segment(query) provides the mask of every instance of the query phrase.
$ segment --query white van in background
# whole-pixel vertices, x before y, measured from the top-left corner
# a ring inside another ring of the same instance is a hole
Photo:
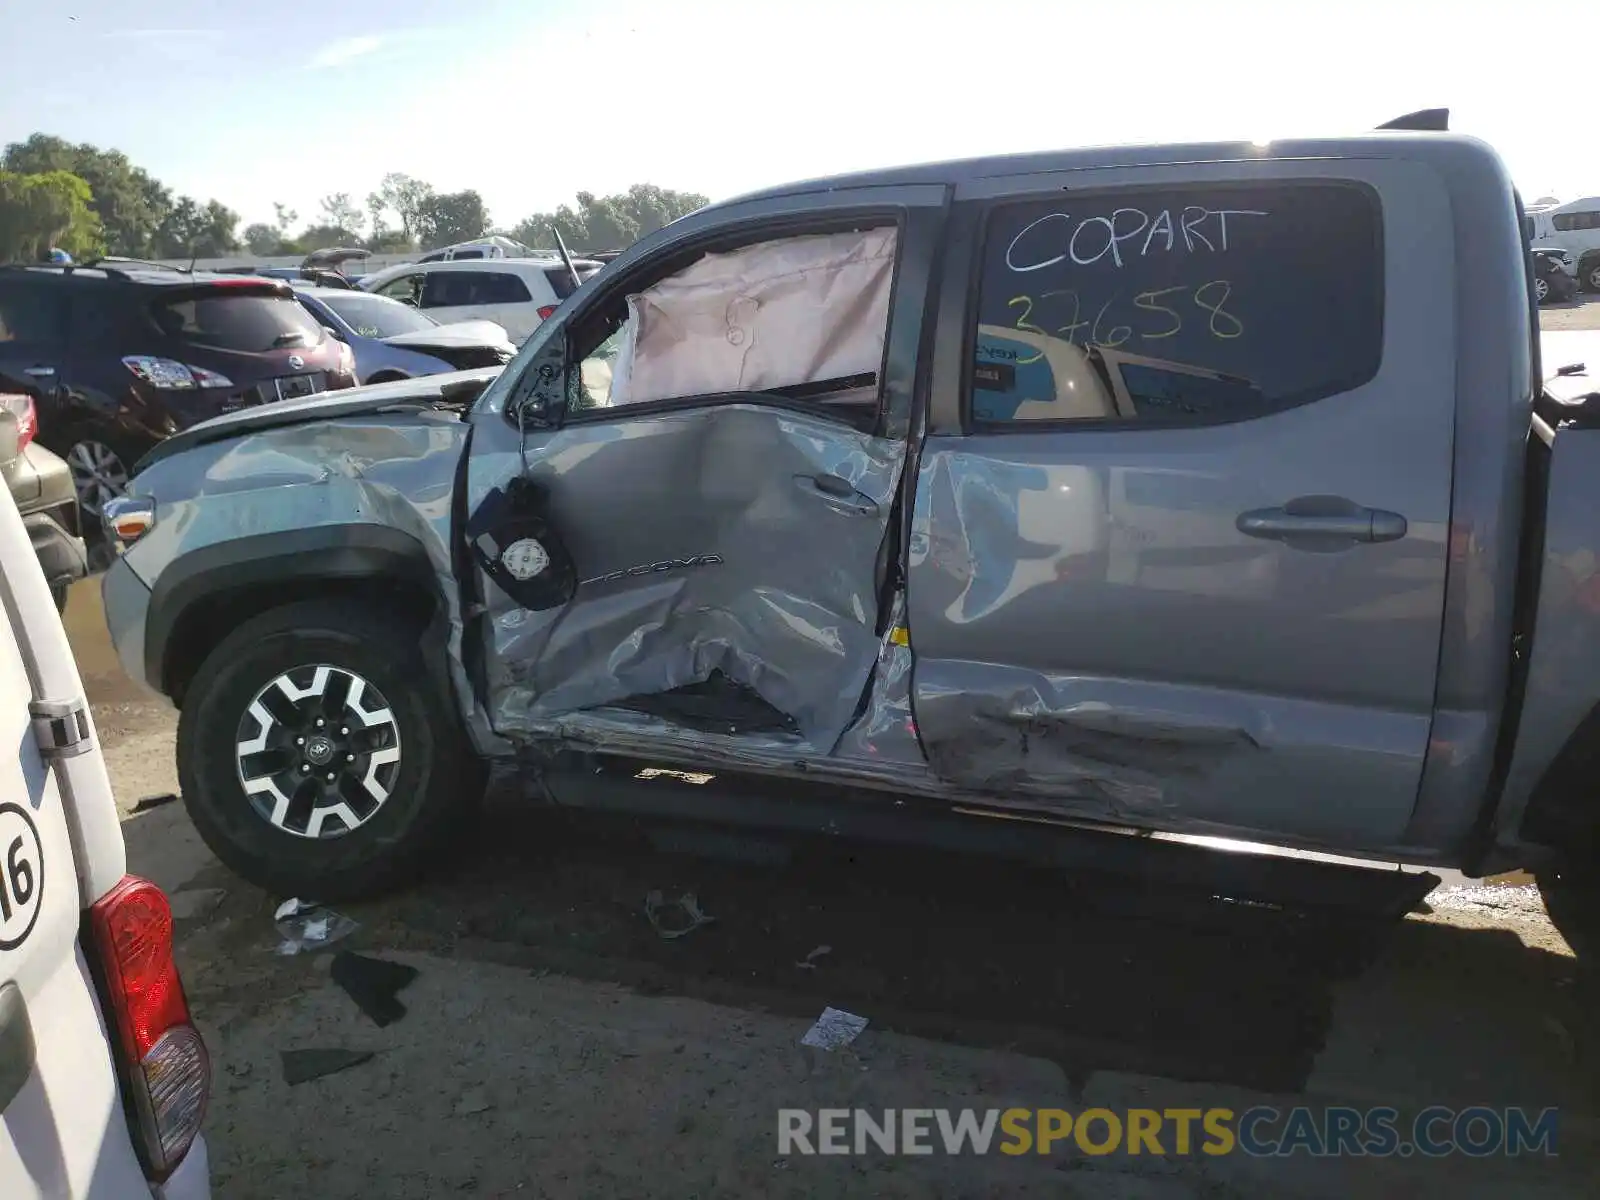
[[[539,253],[524,244],[500,235],[490,235],[483,238],[440,248],[429,253],[416,260],[423,263],[446,261],[537,257]]]
[[[206,1147],[199,1131],[212,1085],[207,1051],[192,1021],[174,960],[172,914],[166,898],[154,884],[126,875],[125,848],[107,774],[68,638],[10,493],[0,489],[0,675],[0,735],[17,756],[0,767],[4,780],[0,795],[0,1199],[208,1200],[210,1188]]]
[[[1600,291],[1600,197],[1590,197],[1557,205],[1529,206],[1527,213],[1532,225],[1531,241],[1533,248],[1565,249],[1573,258],[1580,288],[1592,292]]]

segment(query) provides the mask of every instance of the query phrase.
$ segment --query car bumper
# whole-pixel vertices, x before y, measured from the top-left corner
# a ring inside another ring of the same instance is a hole
[[[155,1200],[210,1200],[209,1158],[205,1139],[201,1135],[195,1141],[171,1177],[163,1184],[151,1189]]]
[[[160,681],[147,678],[146,649],[146,627],[151,594],[150,589],[123,558],[118,557],[106,571],[101,582],[103,608],[109,634],[123,669],[128,678],[149,688],[157,688]]]
[[[87,556],[83,541],[64,526],[62,515],[56,510],[27,514],[24,519],[34,550],[47,581],[53,589],[67,585],[87,575]]]

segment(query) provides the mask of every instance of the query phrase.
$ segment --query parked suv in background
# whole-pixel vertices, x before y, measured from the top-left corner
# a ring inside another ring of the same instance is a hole
[[[363,277],[360,288],[418,307],[442,323],[479,319],[492,320],[503,326],[517,346],[575,289],[571,273],[559,258],[540,257],[414,263],[391,267]],[[573,263],[580,281],[599,271],[603,264],[580,258]]]
[[[301,397],[355,384],[353,354],[298,303],[286,283],[258,277],[186,272],[169,268],[125,264],[83,268],[0,266],[0,392],[30,396],[37,412],[39,442],[68,460],[82,512],[97,521],[104,504],[124,490],[130,469],[144,453],[168,435],[213,416],[282,399]]]
[[[37,415],[31,396],[0,392],[0,473],[22,517],[36,556],[59,609],[64,609],[71,582],[86,575],[86,554],[79,532],[79,516],[71,474],[64,460],[36,443]]]
[[[1570,273],[1571,255],[1567,251],[1551,248],[1534,248],[1530,252],[1534,269],[1534,293],[1539,304],[1559,303],[1571,300],[1578,292],[1577,279]]]
[[[1589,197],[1554,206],[1530,208],[1528,215],[1532,228],[1531,240],[1537,249],[1560,249],[1568,251],[1576,261],[1576,272],[1579,285],[1585,291],[1600,292],[1600,197]]]

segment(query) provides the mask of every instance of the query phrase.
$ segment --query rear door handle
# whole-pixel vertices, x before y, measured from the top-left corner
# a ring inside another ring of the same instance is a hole
[[[814,475],[794,475],[795,485],[837,511],[852,515],[873,516],[879,512],[878,502],[857,490],[847,479],[831,474]]]
[[[0,985],[0,1114],[6,1109],[33,1073],[36,1059],[36,1046],[24,998],[18,985],[13,982]]]
[[[1405,516],[1389,511],[1363,507],[1342,497],[1326,496],[1307,496],[1291,500],[1281,507],[1251,510],[1240,514],[1235,522],[1238,531],[1247,536],[1283,542],[1297,548],[1312,549],[1339,549],[1357,542],[1373,543],[1399,540],[1406,535],[1408,527]]]

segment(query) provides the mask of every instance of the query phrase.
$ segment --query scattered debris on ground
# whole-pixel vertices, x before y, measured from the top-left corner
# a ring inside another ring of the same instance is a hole
[[[332,980],[352,998],[364,1014],[381,1028],[404,1018],[407,1010],[397,997],[397,993],[412,982],[419,975],[417,969],[408,965],[342,951],[334,956],[330,972]]]
[[[819,945],[810,951],[802,961],[796,961],[795,966],[801,969],[816,970],[816,960],[831,953],[833,948],[828,945]]]
[[[175,793],[162,793],[142,797],[135,803],[130,812],[136,815],[177,801],[181,798]]]
[[[665,901],[660,890],[653,890],[645,897],[645,915],[657,933],[664,939],[674,939],[682,937],[705,925],[712,923],[716,919],[700,910],[695,894],[686,892],[673,901]],[[664,920],[663,915],[671,913],[675,909],[681,911],[686,922]]]
[[[825,1007],[821,1015],[801,1039],[801,1044],[829,1051],[839,1049],[851,1044],[869,1024],[868,1018],[830,1007]]]
[[[319,950],[347,936],[360,926],[357,922],[316,902],[292,898],[283,902],[274,913],[275,925],[282,938],[276,952],[280,957]]]
[[[372,1059],[375,1052],[333,1048],[281,1051],[282,1076],[285,1082],[292,1086],[343,1071]]]

